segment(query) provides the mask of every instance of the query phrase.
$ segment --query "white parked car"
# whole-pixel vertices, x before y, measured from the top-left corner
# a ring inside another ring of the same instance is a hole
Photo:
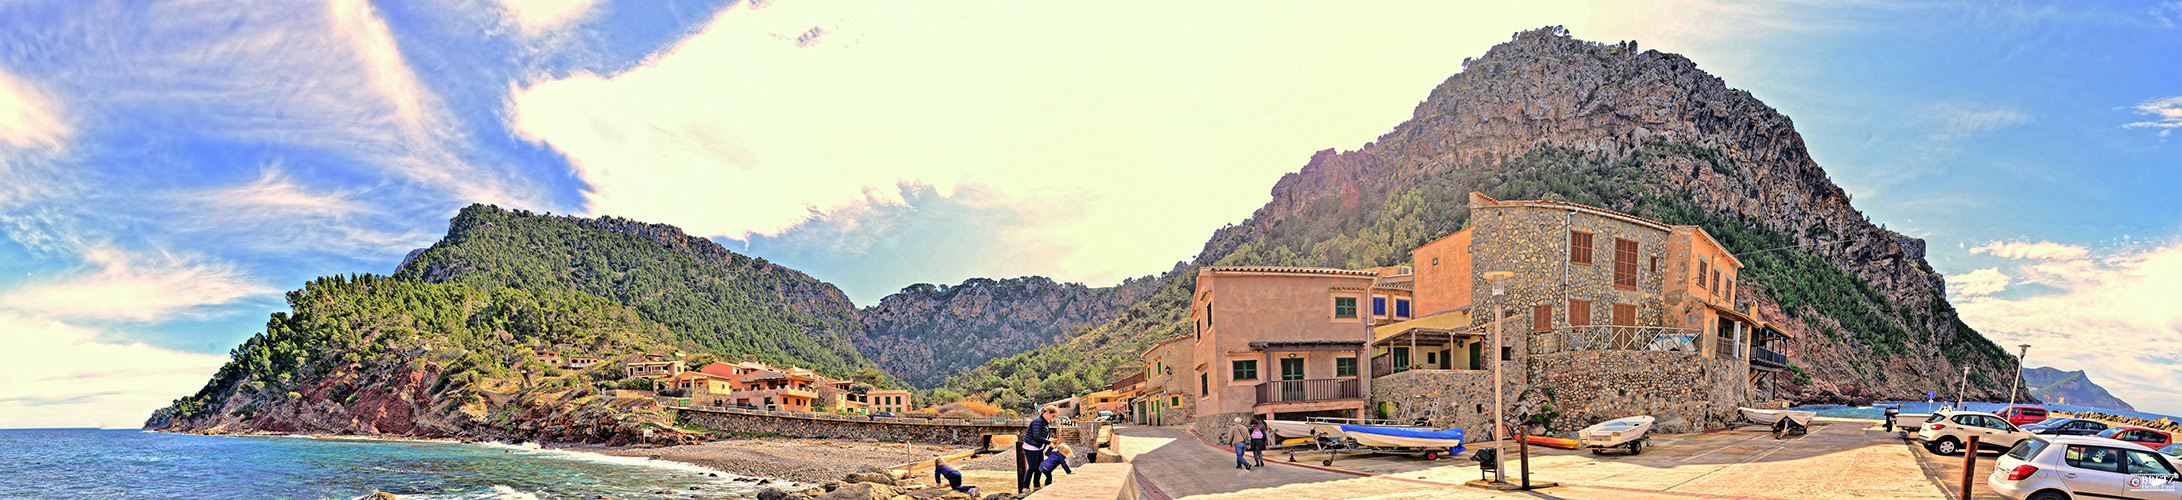
[[[1951,455],[1961,451],[1967,443],[1970,436],[1977,436],[1979,449],[2008,450],[2023,440],[2032,438],[2033,434],[2018,427],[1991,413],[1968,411],[1940,411],[1930,416],[1916,432],[1917,439],[1931,451],[1943,455]]]
[[[2171,500],[2182,499],[2182,482],[2177,481],[2177,468],[2172,459],[2138,444],[2104,438],[2084,436],[2052,436],[2022,441],[2001,457],[1987,481],[1988,486],[1999,495],[2016,500],[2065,500],[2089,498],[2117,498]]]

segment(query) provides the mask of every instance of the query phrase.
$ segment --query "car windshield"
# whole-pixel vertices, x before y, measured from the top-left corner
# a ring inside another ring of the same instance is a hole
[[[2182,456],[2182,442],[2164,447],[2158,450],[2160,453],[2172,456]]]
[[[2029,425],[2052,426],[2056,426],[2067,422],[2071,419],[2065,418],[2058,417],[2054,418],[2049,418]]]
[[[2127,430],[2127,428],[2119,427],[2113,427],[2115,428],[2110,428],[2097,434],[2098,437],[2114,438],[2118,434]]]
[[[1933,422],[1937,422],[1946,417],[1938,413],[1934,413],[1927,418],[1925,422],[1929,423]]]

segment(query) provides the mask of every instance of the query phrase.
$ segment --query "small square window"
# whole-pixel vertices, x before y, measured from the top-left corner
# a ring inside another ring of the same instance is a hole
[[[1357,307],[1357,298],[1353,297],[1336,297],[1334,300],[1334,314],[1336,318],[1356,318],[1358,314]]]
[[[1341,357],[1336,359],[1337,377],[1349,377],[1356,376],[1356,364],[1357,358],[1353,357]]]
[[[1234,360],[1232,363],[1232,380],[1241,381],[1253,381],[1258,379],[1257,370],[1257,360]]]

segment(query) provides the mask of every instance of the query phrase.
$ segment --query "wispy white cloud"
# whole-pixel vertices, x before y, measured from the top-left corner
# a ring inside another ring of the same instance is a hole
[[[2182,96],[2170,97],[2148,100],[2133,107],[2138,113],[2153,116],[2151,120],[2125,124],[2124,128],[2155,128],[2160,130],[2159,135],[2165,138],[2173,129],[2182,128]]]
[[[366,200],[369,191],[360,189],[315,189],[300,182],[279,164],[265,166],[255,180],[235,185],[205,189],[175,191],[164,196],[162,219],[170,231],[193,236],[211,236],[239,247],[281,254],[329,252],[366,259],[427,244],[436,233],[428,230],[390,231],[385,228],[402,226],[388,221],[402,217]]]
[[[201,137],[263,146],[304,148],[332,160],[325,164],[356,165],[382,172],[422,192],[474,201],[550,208],[544,186],[521,176],[510,166],[479,160],[469,130],[419,78],[384,19],[364,0],[333,0],[311,3],[245,0],[228,2],[157,1],[141,5],[79,4],[57,21],[24,28],[22,39],[69,50],[78,63],[54,71],[65,75],[51,92],[79,105],[83,121],[74,128],[84,135],[146,127],[169,127],[173,139]]]
[[[499,4],[506,13],[510,21],[526,34],[534,34],[563,26],[589,13],[598,0],[499,0]]]
[[[2088,370],[2113,392],[2142,410],[2182,415],[2182,336],[2182,308],[2172,307],[2176,292],[2182,289],[2182,239],[2143,250],[2118,250],[2101,256],[2071,245],[2002,243],[1977,248],[2011,260],[2006,273],[2022,277],[2021,282],[2044,284],[2054,291],[2018,296],[1999,293],[2008,283],[1996,279],[1986,282],[1994,288],[1955,287],[1953,301],[1965,322],[2002,345],[2033,344],[2029,364]],[[1969,273],[1966,277],[1992,271],[1988,276],[2001,275],[1999,268]]]
[[[152,411],[169,403],[172,399],[194,393],[224,362],[226,356],[179,352],[139,343],[109,340],[118,335],[49,319],[0,310],[0,352],[15,353],[7,363],[0,363],[0,428],[80,427],[137,428]]]
[[[64,276],[30,281],[0,293],[0,310],[12,310],[32,315],[69,320],[119,320],[145,322],[172,320],[199,307],[225,304],[249,297],[273,293],[278,291],[257,282],[232,265],[197,257],[161,252],[130,253],[103,244],[84,250],[85,268]]]
[[[1986,268],[1959,275],[1947,277],[1949,290],[1961,296],[1976,296],[1989,295],[2003,290],[2009,283],[2010,278],[1996,268]]]
[[[60,174],[50,163],[63,150],[64,140],[73,132],[58,100],[42,88],[0,68],[0,180],[0,211],[59,194],[65,189]]]
[[[2082,246],[2043,241],[2035,242],[2005,242],[1995,241],[1982,246],[1969,249],[1970,253],[1987,254],[2010,259],[2065,260],[2082,258],[2089,254],[2089,250]]]
[[[16,148],[29,148],[33,147],[56,148],[60,146],[60,140],[68,134],[70,126],[62,120],[58,105],[50,95],[0,68],[0,142]]]

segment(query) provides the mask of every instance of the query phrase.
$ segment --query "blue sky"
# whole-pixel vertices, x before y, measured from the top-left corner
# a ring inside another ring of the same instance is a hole
[[[196,389],[230,349],[283,307],[279,294],[321,274],[389,272],[405,252],[434,242],[456,210],[471,202],[669,223],[836,283],[863,305],[912,283],[1037,274],[1100,286],[1166,270],[1195,253],[1213,229],[1241,220],[1267,200],[1269,186],[1321,148],[1354,149],[1401,122],[1432,87],[1514,31],[1563,24],[1579,38],[1679,53],[1793,118],[1816,159],[1874,221],[1925,240],[1967,322],[2002,344],[2033,343],[2030,364],[2084,370],[2141,408],[2182,414],[2182,262],[2182,153],[2181,2],[2049,3],[2027,2],[1529,2],[1518,8],[1468,3],[1195,3],[1142,10],[1032,2],[420,1],[416,2],[0,2],[0,265],[0,348],[34,359],[0,368],[0,427],[71,425],[134,426],[149,409]]]

